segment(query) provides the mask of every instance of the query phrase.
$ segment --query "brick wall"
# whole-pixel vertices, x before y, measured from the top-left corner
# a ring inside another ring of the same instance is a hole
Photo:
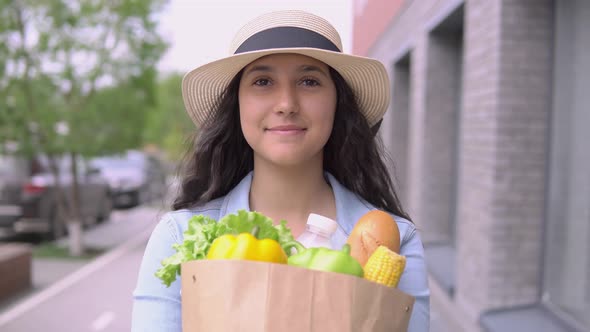
[[[499,64],[500,58],[500,1],[472,0],[465,4],[465,37],[463,107],[461,124],[462,130],[461,174],[459,180],[460,202],[458,206],[459,212],[457,227],[457,283],[456,301],[474,321],[482,311],[488,308],[490,278],[494,278],[489,259],[493,254],[490,234],[494,224],[493,209],[494,174],[496,142],[496,111],[498,107]],[[503,264],[496,260],[494,264]]]
[[[456,225],[454,246],[456,267],[455,292],[449,299],[461,316],[473,323],[487,310],[535,303],[539,300],[545,203],[548,121],[551,104],[552,0],[534,0],[415,0],[406,2],[400,15],[396,16],[371,47],[368,56],[381,60],[390,72],[394,94],[408,95],[407,91],[395,91],[396,81],[404,79],[395,65],[403,55],[410,54],[407,138],[400,141],[399,125],[405,121],[400,112],[406,105],[405,101],[393,101],[381,133],[389,150],[398,158],[394,161],[407,177],[401,181],[409,212],[422,232],[424,241],[447,241]],[[433,36],[430,32],[464,2],[464,12],[462,49],[456,45],[462,41]],[[454,212],[453,188],[457,188],[456,207]],[[456,63],[458,48],[462,54],[462,62]],[[407,142],[406,152],[399,145]],[[461,105],[461,111],[457,113],[457,104]]]
[[[491,272],[494,278],[490,280],[489,307],[527,304],[539,300],[542,251],[542,232],[544,224],[547,148],[549,134],[548,123],[551,108],[552,72],[553,2],[549,0],[504,0],[501,7],[500,59],[497,114],[496,145],[493,203],[494,230],[491,234],[492,252],[490,259]],[[504,262],[500,266],[493,262]]]
[[[426,81],[426,65],[427,39],[424,34],[419,34],[415,41],[414,48],[412,52],[410,71],[410,84],[412,88],[410,92],[410,105],[408,149],[407,172],[408,180],[407,178],[408,208],[413,217],[415,222],[427,233],[432,222],[423,217],[423,212],[421,204],[422,200],[423,173],[424,143],[424,114],[425,100],[424,100]]]

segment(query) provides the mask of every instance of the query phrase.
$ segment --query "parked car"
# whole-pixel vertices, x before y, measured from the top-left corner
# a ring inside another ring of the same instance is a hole
[[[156,199],[162,198],[165,194],[167,189],[166,172],[162,164],[157,158],[138,151],[130,151],[121,155],[107,156],[94,159],[91,161],[91,165],[99,169],[101,173],[108,181],[112,195],[114,207],[131,207],[150,202]]]
[[[20,204],[23,184],[26,183],[30,173],[30,164],[26,162],[23,158],[18,158],[14,156],[0,154],[0,238],[10,236],[15,234],[13,225],[22,215],[22,208]]]
[[[58,214],[56,180],[50,170],[48,160],[41,156],[26,159],[21,157],[13,156],[0,156],[0,162],[2,170],[2,201],[3,211],[0,210],[0,218],[5,233],[35,233],[49,239],[57,238],[67,233],[64,217]],[[105,178],[95,169],[90,168],[81,157],[78,161],[78,173],[80,213],[84,227],[110,218],[112,203],[110,188]],[[61,158],[57,163],[59,172],[59,180],[64,191],[71,198],[72,179],[69,158]]]

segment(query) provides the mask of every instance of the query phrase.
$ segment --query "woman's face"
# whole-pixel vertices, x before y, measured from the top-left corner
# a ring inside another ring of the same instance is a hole
[[[330,76],[329,67],[322,62],[306,56],[295,54],[277,54],[260,58],[245,67],[239,86],[239,103],[241,127],[246,140],[254,151],[255,160],[261,160],[283,166],[296,166],[317,158],[323,158],[323,148],[331,134],[337,102],[336,88]]]

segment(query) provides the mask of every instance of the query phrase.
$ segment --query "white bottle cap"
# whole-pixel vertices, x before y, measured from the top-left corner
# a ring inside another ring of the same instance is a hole
[[[336,230],[338,226],[337,222],[329,218],[316,214],[311,213],[308,218],[307,223],[307,224],[321,229],[326,232],[330,234],[334,233]]]

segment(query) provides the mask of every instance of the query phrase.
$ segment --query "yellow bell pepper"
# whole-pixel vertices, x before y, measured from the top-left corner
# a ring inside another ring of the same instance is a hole
[[[237,259],[259,261],[287,264],[287,256],[279,243],[272,239],[262,239],[258,240],[255,236],[257,232],[256,226],[252,233],[242,233],[236,236],[229,234],[223,235],[214,240],[207,254],[207,259]]]

